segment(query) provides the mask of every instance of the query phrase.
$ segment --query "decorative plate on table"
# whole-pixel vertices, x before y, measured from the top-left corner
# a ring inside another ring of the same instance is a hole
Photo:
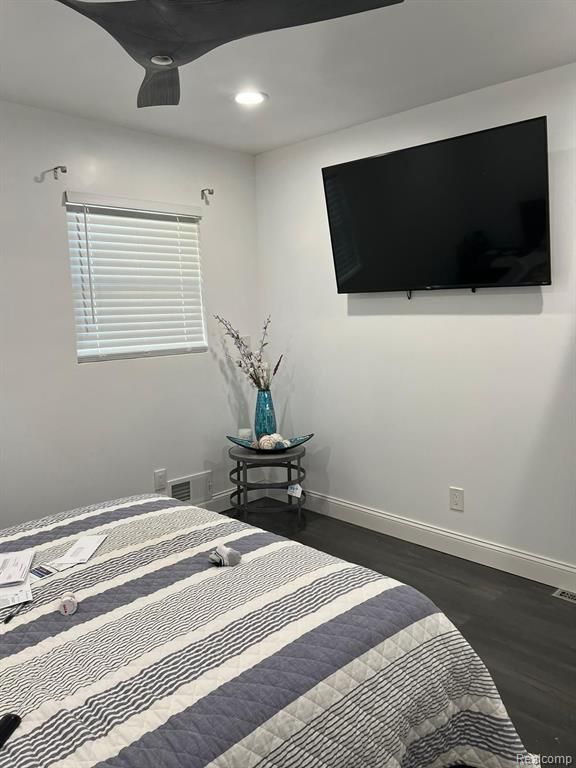
[[[295,447],[299,446],[311,439],[314,435],[314,433],[306,435],[292,438],[286,441],[288,445],[277,443],[276,447],[268,449],[261,448],[251,440],[249,440],[232,436],[227,436],[227,439],[238,446],[261,453],[274,453],[283,452]]]

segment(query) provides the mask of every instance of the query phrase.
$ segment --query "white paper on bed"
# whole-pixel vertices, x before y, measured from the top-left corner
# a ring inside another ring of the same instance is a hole
[[[0,587],[11,585],[21,584],[27,579],[32,561],[34,556],[34,550],[30,549],[17,552],[10,552],[0,555]]]
[[[63,570],[74,565],[87,562],[107,537],[105,533],[100,535],[95,535],[85,536],[77,540],[67,552],[59,558],[49,564],[58,570]]]
[[[24,603],[32,600],[32,593],[29,580],[27,579],[24,583],[5,587],[0,587],[0,609]]]

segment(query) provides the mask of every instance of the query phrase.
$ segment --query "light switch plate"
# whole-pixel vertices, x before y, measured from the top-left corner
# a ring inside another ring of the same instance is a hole
[[[450,487],[449,490],[450,505],[450,509],[455,511],[464,512],[464,491],[462,488],[454,487]]]
[[[154,491],[160,491],[165,490],[167,486],[167,469],[159,469],[154,471]]]

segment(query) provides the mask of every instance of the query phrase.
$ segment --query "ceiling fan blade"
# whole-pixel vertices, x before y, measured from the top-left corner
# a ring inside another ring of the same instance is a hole
[[[154,106],[179,105],[180,100],[180,86],[179,71],[177,67],[166,69],[167,70],[151,69],[146,70],[146,74],[141,86],[138,95],[137,104],[138,108]]]
[[[178,68],[233,40],[267,32],[360,13],[404,2],[404,0],[121,0],[104,2],[83,0],[56,0],[95,22],[109,33],[146,72],[138,97],[138,107],[179,104],[180,90]],[[151,66],[155,59],[169,59],[169,66]]]

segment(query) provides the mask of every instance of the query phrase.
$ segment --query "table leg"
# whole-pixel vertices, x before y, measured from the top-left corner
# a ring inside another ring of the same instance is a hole
[[[287,469],[288,479],[289,484],[292,484],[292,463],[293,462],[289,461]],[[291,507],[293,504],[293,498],[290,494],[288,497],[288,503]]]
[[[240,486],[241,478],[240,474],[241,466],[240,461],[236,461],[236,515],[239,517],[241,513],[242,496],[241,485]]]
[[[297,500],[297,524],[299,531],[302,526],[302,495]],[[301,474],[301,461],[299,457],[297,463],[297,477],[299,478]]]
[[[248,506],[247,471],[247,463],[243,461],[243,468],[242,473],[244,486],[243,493],[243,503],[244,517],[244,521],[247,522],[248,518]]]

